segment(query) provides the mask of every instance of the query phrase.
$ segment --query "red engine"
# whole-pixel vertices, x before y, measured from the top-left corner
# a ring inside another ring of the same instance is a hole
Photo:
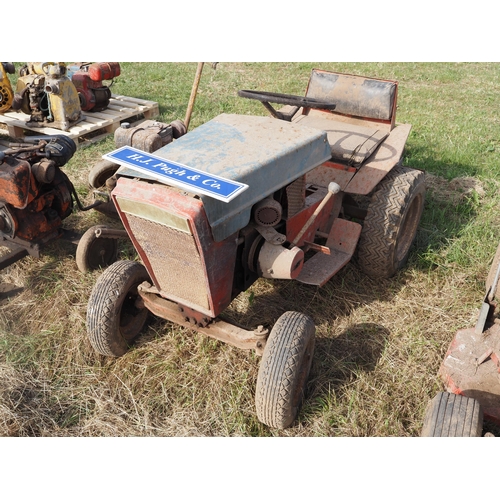
[[[65,136],[53,136],[51,139],[32,138],[33,143],[12,144],[12,148],[0,153],[0,239],[7,245],[11,242],[29,247],[33,244],[44,243],[59,236],[62,221],[72,213],[73,205],[72,193],[75,189],[67,177],[60,169],[73,155],[76,150],[76,146],[72,139]]]
[[[103,80],[111,80],[120,75],[120,66],[118,62],[99,62],[90,64],[88,63],[83,64],[77,63],[69,69],[79,68],[75,71],[71,71],[71,79],[77,90],[79,95],[81,108],[84,111],[102,111],[108,107],[111,96],[111,89],[107,86],[103,85]]]

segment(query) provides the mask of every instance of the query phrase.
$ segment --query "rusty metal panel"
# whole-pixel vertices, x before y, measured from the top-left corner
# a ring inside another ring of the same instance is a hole
[[[373,155],[359,170],[343,191],[352,194],[368,195],[378,184],[385,176],[401,159],[408,136],[411,130],[411,125],[407,124],[402,124],[395,127],[387,138]]]
[[[111,195],[121,219],[154,283],[164,297],[189,307],[211,317],[215,317],[227,307],[232,299],[232,290],[237,246],[236,235],[219,244],[213,240],[201,200],[168,186],[156,183],[150,183],[122,177],[118,179],[117,184]]]
[[[252,205],[293,181],[330,158],[331,154],[326,135],[323,131],[267,117],[222,114],[155,152],[157,156],[206,172],[247,184],[250,188],[227,204],[209,197],[202,195],[203,204],[216,241],[221,241],[248,224],[250,219]]]
[[[355,174],[356,173],[356,169],[329,162],[326,162],[306,174],[307,183],[327,188],[330,182],[336,182],[344,192],[346,187]]]
[[[467,397],[474,398],[479,401],[483,409],[485,416],[500,424],[500,325],[496,324],[483,333],[477,334],[474,328],[461,330],[457,332],[449,347],[439,371],[440,376],[448,390],[456,394],[461,394]]]

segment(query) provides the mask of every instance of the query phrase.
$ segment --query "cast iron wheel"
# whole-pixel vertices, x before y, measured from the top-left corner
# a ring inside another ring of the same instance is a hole
[[[95,189],[100,189],[105,185],[107,180],[115,174],[119,167],[119,165],[108,160],[103,159],[97,163],[91,170],[89,174],[88,181],[90,186]]]
[[[424,172],[400,166],[395,166],[378,185],[371,199],[363,225],[358,246],[358,263],[365,274],[377,278],[388,278],[393,276],[406,264],[411,246],[415,238],[424,207],[425,191]]]
[[[116,262],[106,269],[98,279],[93,289],[88,303],[86,324],[88,336],[91,344],[98,353],[108,356],[119,357],[126,353],[140,333],[147,320],[148,310],[144,307],[138,307],[137,302],[139,296],[137,287],[145,281],[151,282],[146,269],[142,264],[132,261],[123,260]]]
[[[99,228],[107,228],[103,225],[98,225],[90,228],[83,234],[77,246],[76,254],[75,258],[78,269],[82,272],[87,272],[108,266],[117,260],[118,256],[118,243],[116,239],[101,237],[97,238],[94,231]]]
[[[303,107],[312,108],[317,108],[331,110],[335,109],[336,105],[331,102],[322,101],[318,99],[307,97],[298,96],[286,94],[267,92],[263,92],[247,90],[240,90],[237,94],[241,97],[257,100],[261,102],[270,102],[279,104]]]
[[[489,272],[486,282],[486,293],[492,296],[492,301],[497,296],[497,292],[499,288],[499,282],[494,290],[489,291],[494,282],[498,268],[500,264],[500,244],[499,244],[491,266]]]
[[[460,395],[444,392],[439,392],[429,403],[426,410],[423,427],[421,433],[421,437],[480,437],[482,434],[483,420],[483,413],[480,404],[477,400]]]
[[[288,311],[281,316],[273,327],[266,344],[258,373],[255,400],[258,420],[272,428],[284,429],[290,426],[294,421],[303,398],[306,383],[312,363],[315,341],[315,327],[313,321],[304,314],[292,311]]]

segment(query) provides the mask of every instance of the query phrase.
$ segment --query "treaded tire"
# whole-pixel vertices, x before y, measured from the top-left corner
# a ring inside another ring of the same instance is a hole
[[[82,272],[87,272],[108,266],[117,260],[118,256],[118,243],[116,239],[103,237],[97,238],[94,231],[98,228],[105,228],[108,226],[102,225],[98,225],[90,228],[83,234],[77,246],[75,258],[78,269]]]
[[[103,159],[96,163],[89,173],[88,181],[90,186],[95,189],[98,189],[104,186],[107,180],[115,174],[119,167],[119,165],[108,160]]]
[[[429,403],[426,410],[423,427],[421,433],[421,437],[480,437],[482,433],[483,421],[483,412],[479,402],[475,399],[447,392],[439,392]]]
[[[425,198],[425,177],[423,172],[400,166],[395,166],[378,185],[372,197],[365,217],[358,247],[358,263],[364,273],[375,278],[391,278],[406,264],[411,246],[415,238],[423,210]]]
[[[300,405],[303,399],[305,386],[311,368],[315,342],[315,327],[313,322],[307,315],[289,310],[281,316],[273,327],[266,344],[258,373],[255,400],[258,420],[272,428],[283,429],[289,427],[296,418]]]
[[[137,308],[135,303],[138,296],[137,286],[145,281],[151,281],[145,267],[137,262],[124,260],[116,262],[106,269],[98,279],[90,295],[87,310],[87,332],[91,344],[98,353],[108,356],[120,357],[130,349],[133,342],[140,333],[147,319],[148,312],[146,308]]]

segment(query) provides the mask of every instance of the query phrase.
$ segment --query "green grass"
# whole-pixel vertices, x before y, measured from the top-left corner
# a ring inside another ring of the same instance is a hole
[[[19,285],[24,291],[0,304],[0,435],[99,436],[418,436],[425,406],[440,387],[436,372],[455,330],[474,325],[489,265],[500,237],[500,143],[499,139],[500,63],[299,63],[219,63],[215,71],[208,62],[204,68],[190,126],[191,130],[221,113],[268,114],[260,103],[236,96],[241,88],[303,95],[312,67],[399,81],[397,122],[413,124],[403,164],[426,172],[428,187],[426,205],[415,245],[406,268],[392,280],[376,281],[364,276],[352,262],[320,290],[292,282],[261,281],[235,299],[228,313],[244,323],[272,325],[284,310],[295,309],[312,315],[317,329],[316,351],[306,399],[296,425],[284,431],[270,430],[256,420],[253,396],[260,358],[153,317],[136,347],[120,359],[106,359],[94,353],[87,339],[85,323],[87,301],[99,272],[82,275],[76,269],[72,244],[53,241],[38,259],[27,258],[2,271],[0,281]],[[184,119],[197,63],[127,63],[112,87],[114,93],[158,102],[161,122]],[[85,203],[92,201],[86,179],[91,166],[115,146],[110,137],[78,151],[65,168]],[[83,233],[90,225],[110,221],[95,211],[74,213],[64,224]],[[125,245],[121,247],[124,255],[131,252]]]

